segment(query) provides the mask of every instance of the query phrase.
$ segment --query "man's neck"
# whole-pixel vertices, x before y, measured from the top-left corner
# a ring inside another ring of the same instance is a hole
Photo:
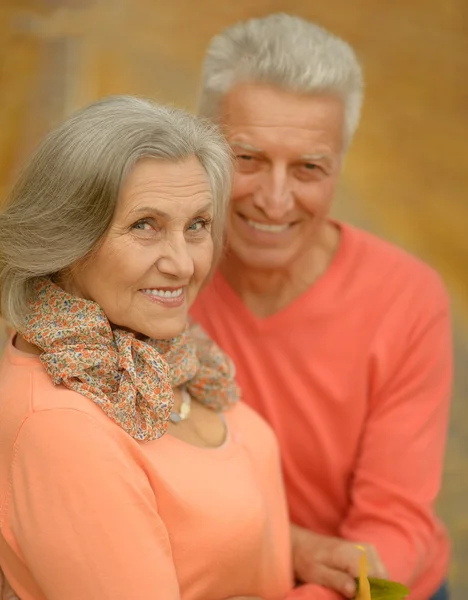
[[[226,280],[239,296],[250,311],[258,317],[264,318],[279,312],[300,296],[316,282],[327,270],[339,245],[340,237],[340,231],[331,224],[325,228],[322,236],[304,253],[293,262],[282,269],[267,270],[249,268],[232,253],[228,251],[220,266],[220,270]]]

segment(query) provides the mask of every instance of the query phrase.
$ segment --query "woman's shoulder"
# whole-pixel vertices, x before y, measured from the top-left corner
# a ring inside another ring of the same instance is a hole
[[[93,415],[97,415],[102,412],[94,403],[80,393],[69,389],[61,384],[55,385],[43,367],[39,357],[15,351],[10,342],[6,348],[0,363],[0,412],[5,415],[15,413],[24,418],[31,414],[42,411],[57,409],[73,409]]]
[[[53,438],[55,428],[60,427],[62,421],[76,421],[79,427],[84,420],[105,427],[109,427],[109,420],[101,409],[94,402],[77,392],[71,390],[62,385],[54,385],[41,363],[39,357],[16,352],[9,342],[0,361],[0,458],[6,465],[24,428],[30,431],[38,427],[44,432],[50,426],[50,433]]]

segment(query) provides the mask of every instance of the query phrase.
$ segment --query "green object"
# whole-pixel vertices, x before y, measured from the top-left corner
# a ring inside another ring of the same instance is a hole
[[[371,578],[369,578],[371,596],[372,600],[402,600],[408,596],[410,592],[408,588],[401,584],[383,579]],[[357,578],[356,580],[359,592],[359,581]]]

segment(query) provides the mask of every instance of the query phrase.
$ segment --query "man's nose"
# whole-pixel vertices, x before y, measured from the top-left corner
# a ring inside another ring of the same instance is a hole
[[[254,203],[267,217],[273,221],[281,221],[292,209],[294,202],[294,198],[289,175],[284,167],[271,168],[273,169],[264,174],[264,178],[254,195]]]

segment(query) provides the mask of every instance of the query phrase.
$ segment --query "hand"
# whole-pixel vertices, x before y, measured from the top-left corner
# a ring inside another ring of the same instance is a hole
[[[19,599],[12,589],[5,577],[0,569],[0,600],[19,600]]]
[[[358,577],[358,569],[359,561],[362,551],[356,547],[357,542],[352,542],[338,538],[316,534],[306,529],[292,525],[292,543],[293,563],[296,576],[301,582],[317,584],[334,590],[346,597],[353,598],[356,592],[356,586],[354,578]],[[365,548],[369,567],[368,575],[372,577],[384,578],[388,577],[386,569],[381,560],[376,549],[372,545],[365,543],[358,544]]]

